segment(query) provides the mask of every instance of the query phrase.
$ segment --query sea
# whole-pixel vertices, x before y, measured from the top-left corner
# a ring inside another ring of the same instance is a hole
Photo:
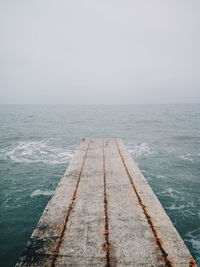
[[[22,252],[44,209],[51,197],[58,183],[74,154],[82,138],[110,138],[118,137],[122,138],[128,149],[145,176],[185,243],[200,266],[200,105],[196,104],[186,105],[60,105],[0,105],[0,112],[0,251],[0,266],[5,267],[14,266]]]

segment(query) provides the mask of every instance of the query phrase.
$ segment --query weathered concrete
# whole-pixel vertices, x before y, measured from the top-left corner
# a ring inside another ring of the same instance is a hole
[[[196,266],[195,262],[189,252],[160,203],[125,147],[121,139],[92,139],[82,141],[80,146],[59,184],[52,198],[46,208],[24,252],[17,265],[19,267],[36,267],[99,266],[175,266],[179,267],[190,266]]]

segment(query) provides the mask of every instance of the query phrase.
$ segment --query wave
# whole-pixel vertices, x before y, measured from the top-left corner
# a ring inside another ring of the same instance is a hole
[[[165,196],[170,197],[176,200],[180,200],[184,201],[185,199],[185,195],[184,197],[183,192],[179,191],[176,190],[170,187],[169,187],[167,188],[166,189],[166,190],[159,192],[157,192],[157,195],[160,196]]]
[[[51,196],[54,192],[55,191],[51,191],[43,190],[45,191],[38,189],[34,191],[33,191],[31,195],[30,194],[31,198],[36,197],[41,195],[46,196]]]
[[[193,204],[193,200],[192,202],[188,202],[188,203],[184,205],[185,204],[182,204],[178,206],[176,206],[173,202],[172,205],[170,207],[166,207],[167,210],[179,210],[179,211],[184,209],[187,208],[191,207],[195,207],[194,202]]]
[[[150,148],[148,144],[146,143],[140,143],[135,145],[132,147],[131,145],[128,150],[129,150],[129,152],[133,157],[137,158],[141,157],[145,157],[154,153]]]
[[[200,240],[193,238],[192,238],[188,241],[191,242],[192,246],[195,250],[200,251]]]
[[[0,151],[0,159],[2,159],[7,160],[7,159],[11,160],[15,162],[26,163],[34,163],[41,162],[49,164],[59,164],[69,162],[73,155],[73,151],[71,150],[64,150],[64,148],[53,147],[53,146],[47,144],[46,142],[42,141],[33,141],[31,142],[19,142],[13,145],[13,146]]]
[[[161,175],[155,175],[155,178],[160,179],[165,179],[165,176]]]
[[[193,159],[191,154],[187,154],[185,155],[180,155],[179,157],[180,159],[185,161],[189,161],[193,163]]]
[[[169,188],[165,188],[167,189],[163,191],[158,194],[166,194],[172,196],[173,196],[173,193],[175,193],[179,194],[180,192],[170,187],[167,187]]]
[[[199,253],[200,249],[200,229],[198,228],[192,231],[190,231],[186,234],[186,238],[184,239],[185,241],[190,243],[195,251],[198,253]],[[197,259],[200,264],[200,256],[198,257],[197,258]]]

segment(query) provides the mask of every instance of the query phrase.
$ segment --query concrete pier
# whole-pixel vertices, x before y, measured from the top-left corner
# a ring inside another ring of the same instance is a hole
[[[197,266],[190,253],[146,180],[128,152],[121,139],[91,139],[82,141],[79,148],[60,182],[52,198],[49,202],[37,226],[32,235],[22,256],[17,263],[17,267],[35,266],[39,267],[96,266],[175,266],[179,267],[190,266]]]

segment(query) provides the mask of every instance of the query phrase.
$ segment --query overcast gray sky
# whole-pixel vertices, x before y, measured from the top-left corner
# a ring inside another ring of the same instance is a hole
[[[59,0],[0,0],[0,104],[9,104],[120,104],[163,103],[200,103],[200,0],[194,0]]]

